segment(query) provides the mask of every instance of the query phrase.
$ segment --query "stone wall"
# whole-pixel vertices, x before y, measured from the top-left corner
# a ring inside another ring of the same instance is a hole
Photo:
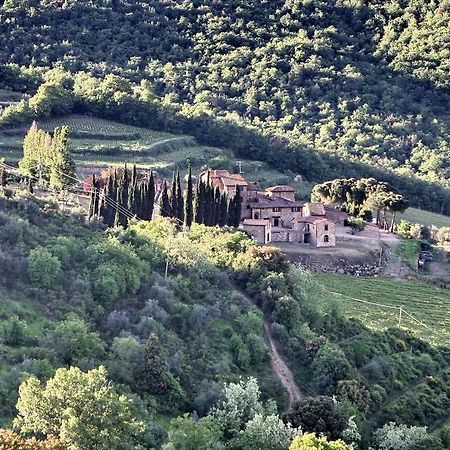
[[[292,230],[290,229],[277,229],[272,228],[272,242],[293,242],[300,243],[301,241],[301,232]]]
[[[245,230],[245,231],[251,235],[255,240],[261,244],[266,244],[264,243],[270,242],[270,234],[267,227],[260,225],[248,225],[246,224],[241,227]]]

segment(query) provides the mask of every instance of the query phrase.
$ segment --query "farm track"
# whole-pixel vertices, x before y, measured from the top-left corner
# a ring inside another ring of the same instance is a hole
[[[266,348],[268,349],[271,360],[271,367],[284,388],[285,388],[288,394],[288,402],[286,406],[286,411],[290,410],[294,403],[303,399],[304,395],[295,381],[293,374],[279,352],[271,333],[271,328],[265,317],[263,319],[264,335],[266,342]],[[232,287],[241,294],[247,303],[253,307],[257,308],[253,300],[243,291],[233,283],[231,283]]]

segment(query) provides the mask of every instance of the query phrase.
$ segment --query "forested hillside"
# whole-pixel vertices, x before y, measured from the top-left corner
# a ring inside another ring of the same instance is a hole
[[[348,0],[333,2],[322,1],[276,0],[255,2],[247,0],[185,1],[68,1],[6,0],[2,6],[0,16],[0,61],[28,67],[61,67],[72,72],[87,71],[101,78],[112,73],[127,78],[138,86],[128,86],[116,81],[116,95],[107,97],[109,102],[122,104],[121,120],[194,135],[204,144],[231,147],[239,156],[265,160],[280,169],[302,173],[310,179],[321,181],[337,177],[374,176],[389,182],[411,198],[413,205],[449,214],[450,95],[449,56],[450,14],[448,1],[402,0],[363,2]],[[3,69],[3,86],[34,92],[42,80],[42,71],[36,70],[19,75]],[[152,104],[151,115],[142,111],[137,115],[136,101],[144,98]],[[78,102],[49,111],[52,115],[80,110]],[[93,82],[84,79],[84,94],[99,97],[100,91],[87,93]],[[106,105],[101,114],[113,116],[114,106]]]
[[[442,426],[448,418],[450,356],[447,347],[435,347],[398,328],[379,332],[370,330],[357,320],[344,318],[328,294],[307,274],[290,265],[278,248],[260,247],[242,232],[195,225],[185,231],[167,219],[129,223],[129,228],[102,229],[96,221],[85,222],[84,213],[72,201],[61,203],[49,197],[40,200],[23,192],[6,190],[0,201],[0,320],[0,343],[2,363],[0,374],[0,423],[7,426],[15,415],[15,429],[36,435],[56,434],[80,450],[135,449],[149,448],[184,449],[286,450],[298,427],[305,432],[322,433],[331,440],[342,439],[358,448],[385,449],[382,434],[411,433],[418,450],[425,440],[439,449],[448,441],[448,429]],[[265,333],[269,333],[293,373],[301,400],[280,420],[287,400],[275,373],[271,369]],[[424,428],[403,430],[386,424],[391,421],[410,426],[429,426],[440,438],[429,436]],[[91,414],[102,417],[87,432]],[[96,401],[91,400],[92,386],[101,386]],[[0,429],[0,443],[6,438]],[[110,415],[111,408],[121,413]],[[108,385],[108,395],[101,387]]]

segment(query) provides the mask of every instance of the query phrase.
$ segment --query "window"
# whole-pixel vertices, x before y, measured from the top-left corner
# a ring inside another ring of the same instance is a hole
[[[308,223],[306,226],[306,229],[309,233],[310,229],[310,225]]]
[[[278,207],[274,207],[273,210],[273,212],[280,212],[281,210],[282,209]]]
[[[326,235],[324,237],[324,242],[327,243],[329,242],[329,237],[330,236]]]
[[[324,229],[325,227],[325,231],[328,231],[329,229],[329,225],[327,224],[326,223]]]
[[[293,212],[300,212],[300,207],[292,207],[291,210]]]
[[[273,218],[273,225],[274,227],[278,227],[279,225],[279,218]]]
[[[259,213],[255,212],[253,216],[254,219],[259,219],[260,217],[259,218]]]

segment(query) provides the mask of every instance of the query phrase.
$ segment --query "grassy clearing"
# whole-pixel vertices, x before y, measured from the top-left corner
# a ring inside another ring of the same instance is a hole
[[[412,269],[417,269],[417,263],[419,255],[421,248],[421,244],[419,240],[413,239],[403,239],[400,243],[395,249],[395,253],[400,257],[402,261],[406,264]]]
[[[428,226],[430,225],[434,225],[438,227],[450,227],[450,216],[446,216],[435,213],[414,208],[409,208],[402,214],[398,214],[396,221],[398,223],[403,219],[408,221],[412,223],[417,223]]]
[[[426,326],[421,325],[408,315],[403,312],[401,325],[414,332],[420,337],[433,343],[450,345],[450,291],[428,284],[412,280],[399,281],[389,278],[359,278],[340,275],[332,275],[318,274],[314,276],[321,285],[328,291],[336,294],[334,298],[341,308],[347,315],[361,319],[367,325],[376,329],[382,329],[398,325],[400,305],[408,313],[424,324]],[[377,303],[384,306],[370,305],[363,301]]]

